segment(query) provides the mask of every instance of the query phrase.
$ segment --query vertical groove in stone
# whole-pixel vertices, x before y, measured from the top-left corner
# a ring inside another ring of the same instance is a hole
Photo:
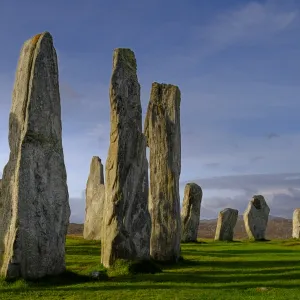
[[[9,160],[4,169],[2,180],[2,189],[0,199],[1,208],[0,229],[0,246],[1,256],[0,261],[1,275],[7,278],[22,277],[26,279],[31,278],[38,278],[48,275],[59,274],[65,270],[65,239],[69,222],[70,211],[68,197],[67,179],[62,144],[61,110],[58,77],[57,57],[51,36],[47,31],[25,42],[21,51],[16,74],[9,121],[9,139],[10,153]]]
[[[150,154],[150,182],[149,207],[152,224],[150,253],[152,257],[157,260],[164,261],[177,261],[180,256],[181,224],[180,215],[179,180],[181,169],[181,141],[180,118],[180,107],[181,97],[179,87],[167,84],[160,84],[155,82],[152,85],[151,93],[145,123],[144,129]]]
[[[133,52],[129,49],[115,49],[113,57],[113,68],[110,86],[110,121],[111,125],[110,134],[110,143],[106,165],[105,175],[106,195],[102,249],[101,261],[105,267],[109,267],[118,259],[149,259],[151,221],[148,209],[148,164],[146,156],[146,143],[145,138],[142,132],[142,112],[140,98],[140,88],[136,72],[136,60]]]

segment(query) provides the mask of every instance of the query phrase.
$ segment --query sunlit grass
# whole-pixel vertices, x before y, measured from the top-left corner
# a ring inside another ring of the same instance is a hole
[[[92,271],[106,271],[100,263],[100,242],[86,241],[81,238],[68,237],[66,249],[67,253],[66,260],[68,272],[62,276],[51,278],[36,282],[27,282],[22,279],[10,284],[0,280],[0,299],[123,299],[240,299],[300,299],[300,242],[293,240],[261,242],[241,242],[225,243],[206,240],[202,243],[182,244],[182,255],[184,259],[176,265],[168,266],[162,266],[163,273],[111,277],[94,280],[89,276]]]

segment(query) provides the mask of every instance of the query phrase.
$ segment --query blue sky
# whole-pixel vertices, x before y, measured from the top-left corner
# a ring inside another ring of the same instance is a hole
[[[93,0],[68,2],[56,0],[50,1],[29,1],[0,0],[0,108],[0,168],[4,167],[8,159],[9,151],[7,139],[8,131],[8,119],[11,102],[11,96],[18,56],[22,45],[27,39],[40,32],[48,31],[52,34],[59,59],[60,84],[63,124],[63,141],[73,222],[83,222],[85,202],[83,192],[88,177],[90,161],[93,155],[98,155],[104,162],[107,156],[109,137],[109,109],[108,88],[111,74],[113,49],[119,47],[131,48],[135,53],[138,66],[138,76],[141,86],[141,98],[144,116],[148,104],[151,85],[154,81],[178,85],[182,94],[181,108],[182,146],[181,200],[185,182],[197,182],[203,189],[201,218],[214,218],[220,210],[226,207],[236,208],[242,214],[253,194],[262,193],[271,207],[271,214],[291,218],[293,210],[300,206],[300,100],[300,65],[299,54],[300,2],[295,0],[246,1],[242,0],[146,1],[107,1]]]

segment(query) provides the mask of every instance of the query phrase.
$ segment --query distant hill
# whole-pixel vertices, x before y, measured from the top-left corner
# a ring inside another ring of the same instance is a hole
[[[291,238],[292,234],[292,220],[274,216],[269,216],[269,220],[267,229],[266,234],[266,239],[286,239]],[[214,238],[217,223],[217,219],[212,219],[208,220],[204,219],[205,220],[200,220],[200,224],[198,234],[198,238],[210,238],[208,239]],[[235,229],[234,239],[246,239],[247,237],[242,216],[239,216]],[[81,236],[83,233],[83,224],[70,223],[68,230],[68,235],[77,235]]]
[[[70,223],[68,229],[68,233],[66,234],[71,235],[78,235],[82,236],[83,234],[83,228],[84,228],[83,224]]]
[[[269,216],[269,219],[266,234],[266,239],[286,239],[291,238],[292,234],[292,220],[274,216]],[[214,238],[217,223],[217,219],[213,219],[209,220],[200,220],[200,224],[198,234],[198,238]],[[239,215],[237,223],[235,228],[234,239],[246,239],[247,235],[245,229],[242,215]]]

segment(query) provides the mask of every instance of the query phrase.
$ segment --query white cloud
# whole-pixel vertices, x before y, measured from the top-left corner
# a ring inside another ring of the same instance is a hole
[[[299,188],[300,184],[300,173],[292,173],[288,174],[282,173],[277,174],[256,174],[246,175],[226,176],[206,178],[191,180],[190,181],[197,183],[203,188],[203,195],[202,206],[205,208],[202,214],[201,213],[202,218],[209,218],[216,217],[219,211],[227,207],[238,209],[240,214],[242,214],[246,208],[251,197],[256,194],[262,194],[265,198],[271,209],[271,214],[287,218],[291,218],[293,210],[299,206],[299,200],[300,192]],[[186,182],[181,182],[181,188],[182,188]],[[208,211],[206,215],[206,210]]]

